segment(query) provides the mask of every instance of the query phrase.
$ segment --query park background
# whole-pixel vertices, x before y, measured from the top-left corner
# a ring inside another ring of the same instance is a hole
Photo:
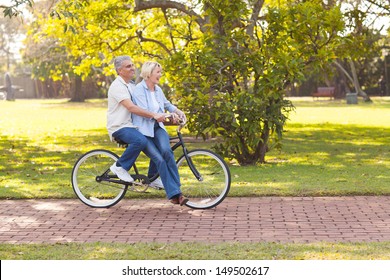
[[[233,177],[231,196],[276,196],[389,195],[389,75],[389,4],[385,1],[227,1],[66,1],[25,1],[23,6],[11,6],[17,1],[9,1],[2,7],[5,13],[0,25],[2,29],[1,75],[11,77],[14,97],[2,102],[1,135],[2,154],[1,185],[1,198],[74,198],[69,179],[72,165],[80,154],[95,146],[111,148],[104,126],[107,88],[114,77],[111,61],[114,56],[125,52],[132,56],[139,67],[147,59],[160,60],[165,70],[164,89],[169,97],[185,108],[190,118],[189,135],[208,141],[193,144],[215,149],[224,154],[231,166]],[[389,243],[300,245],[260,244],[234,247],[230,259],[241,255],[241,250],[253,252],[267,250],[270,254],[261,258],[389,258]],[[64,245],[55,246],[1,245],[6,258],[34,256],[38,258],[63,257]],[[114,255],[97,254],[96,258],[127,256],[114,245],[93,244],[79,255],[80,246],[69,245],[73,258],[85,258],[89,251],[101,246]],[[319,87],[335,88],[334,96],[312,97]],[[159,245],[143,246],[144,257],[149,259]],[[347,94],[357,94],[354,102],[348,102]],[[237,145],[243,138],[249,145]],[[170,257],[168,245],[162,250]],[[141,247],[128,245],[133,252]],[[210,139],[222,140],[215,145]],[[200,251],[209,245],[198,245]],[[188,249],[191,245],[177,245]],[[4,78],[3,93],[7,86]]]

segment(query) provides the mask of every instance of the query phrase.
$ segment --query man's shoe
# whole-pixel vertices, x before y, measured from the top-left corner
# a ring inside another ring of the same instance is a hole
[[[134,182],[134,180],[130,175],[124,168],[115,165],[117,164],[115,162],[110,168],[111,172],[112,172],[119,177],[118,178],[126,182],[130,182],[128,183]]]
[[[164,187],[160,177],[158,178],[152,182],[151,181],[150,186],[156,189],[162,190],[163,188],[164,190]]]
[[[182,206],[186,204],[186,203],[190,200],[182,195],[180,195],[171,199],[170,200],[171,203],[176,204],[180,204],[180,206]]]

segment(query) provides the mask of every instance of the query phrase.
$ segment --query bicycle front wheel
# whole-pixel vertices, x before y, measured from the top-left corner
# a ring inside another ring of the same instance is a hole
[[[72,171],[72,176],[71,178],[73,189],[79,199],[88,206],[96,208],[107,208],[116,204],[123,198],[127,190],[127,186],[105,180],[105,178],[109,178],[109,175],[113,175],[109,169],[112,164],[117,161],[118,156],[112,152],[107,150],[92,150],[81,156],[75,164]]]
[[[227,164],[220,156],[209,150],[198,149],[188,152],[188,156],[189,160],[183,155],[178,159],[177,164],[182,185],[181,186],[181,190],[184,196],[188,197],[189,201],[186,205],[191,208],[198,209],[206,209],[214,207],[221,203],[227,195],[230,189],[231,179],[230,172]],[[197,173],[201,176],[198,179],[193,173]],[[192,170],[190,166],[195,167]]]

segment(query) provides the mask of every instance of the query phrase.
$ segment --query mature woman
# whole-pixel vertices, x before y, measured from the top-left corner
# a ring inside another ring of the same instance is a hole
[[[149,168],[148,175],[151,176],[158,172],[160,176],[168,198],[174,204],[185,205],[189,200],[183,196],[180,189],[180,179],[173,153],[170,147],[169,136],[165,129],[164,124],[153,119],[133,114],[133,124],[137,126],[139,131],[146,136],[147,142],[144,152],[147,156],[151,158],[152,162]],[[170,102],[166,98],[162,90],[158,85],[160,79],[162,75],[162,68],[159,63],[150,61],[143,64],[140,75],[143,79],[140,83],[136,85],[133,95],[133,102],[138,106],[148,111],[156,113],[163,113],[167,110],[171,113],[177,114],[180,118],[185,120],[185,114]]]

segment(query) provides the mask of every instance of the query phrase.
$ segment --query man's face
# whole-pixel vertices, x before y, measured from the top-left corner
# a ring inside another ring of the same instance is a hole
[[[119,69],[118,71],[120,76],[127,82],[131,82],[129,81],[132,80],[135,74],[135,67],[131,60],[126,60],[124,61],[123,61],[122,65]]]

